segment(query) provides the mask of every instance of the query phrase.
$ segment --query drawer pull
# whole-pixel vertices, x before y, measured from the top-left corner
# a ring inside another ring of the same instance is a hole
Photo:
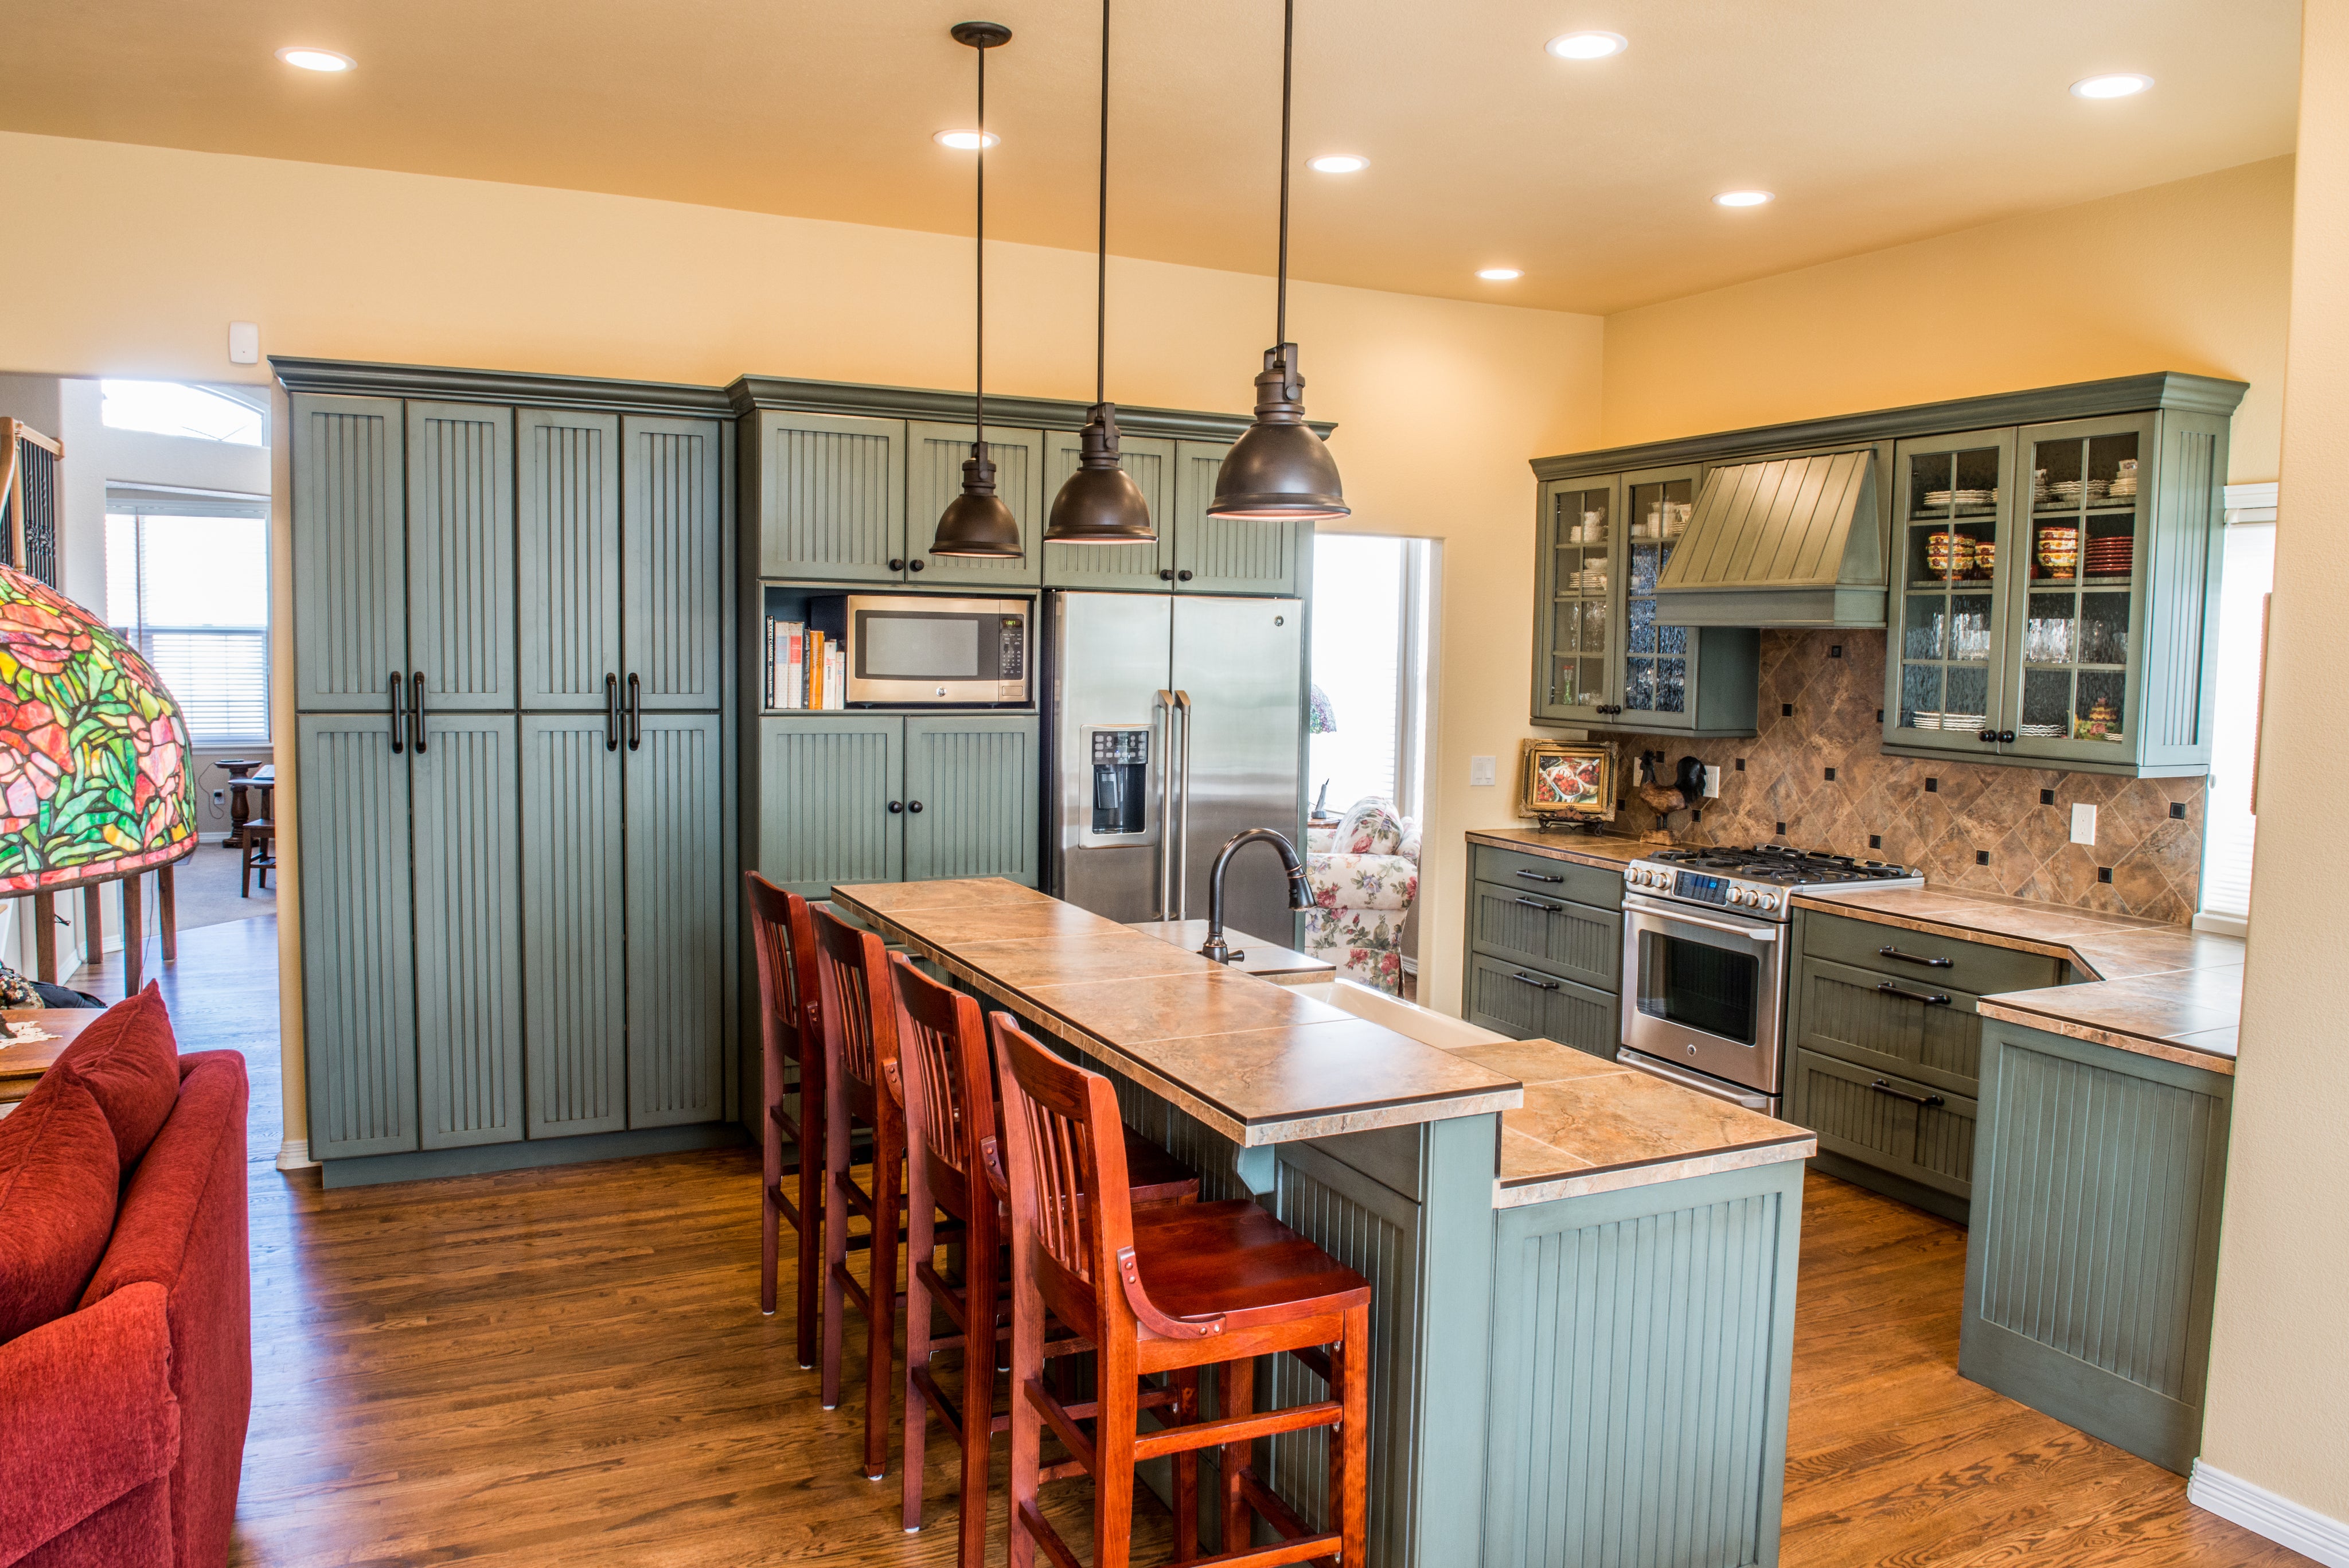
[[[1548,912],[1557,912],[1564,907],[1560,904],[1528,896],[1517,896],[1514,901],[1517,904]]]
[[[1878,949],[1878,956],[1944,970],[1952,967],[1954,961],[1947,957],[1920,955],[1905,952],[1894,946],[1887,945]]]
[[[1889,981],[1879,982],[1878,989],[1882,993],[1927,1005],[1949,1005],[1951,1000],[1949,995],[1941,993],[1928,994],[1909,991]]]
[[[1556,991],[1561,989],[1558,981],[1545,979],[1519,971],[1514,972],[1514,978],[1522,982],[1547,991]]]
[[[1548,875],[1527,869],[1520,868],[1516,871],[1517,877],[1547,883],[1561,884],[1566,880],[1563,875]]]
[[[1920,1096],[1909,1094],[1894,1087],[1884,1078],[1877,1078],[1869,1086],[1874,1091],[1926,1108],[1940,1107],[1946,1104],[1943,1096],[1938,1095]]]

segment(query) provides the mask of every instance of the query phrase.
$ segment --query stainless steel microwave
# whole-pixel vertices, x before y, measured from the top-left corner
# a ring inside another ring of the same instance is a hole
[[[832,596],[810,600],[810,623],[843,643],[847,674],[845,699],[850,705],[1025,705],[1031,700],[1030,657],[1033,601],[1026,598],[955,598],[876,594]]]

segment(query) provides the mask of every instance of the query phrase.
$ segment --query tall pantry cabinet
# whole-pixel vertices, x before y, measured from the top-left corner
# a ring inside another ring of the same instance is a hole
[[[689,405],[690,389],[277,361],[291,397],[298,841],[310,1144],[332,1182],[599,1157],[725,1133],[733,1047],[730,594],[731,426]]]

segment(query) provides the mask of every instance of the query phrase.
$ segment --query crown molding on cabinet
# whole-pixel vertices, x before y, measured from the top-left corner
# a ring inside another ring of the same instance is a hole
[[[417,398],[512,404],[525,407],[727,417],[734,411],[723,389],[678,384],[629,381],[576,376],[345,361],[273,356],[268,360],[287,392]]]
[[[744,375],[726,389],[738,413],[770,409],[895,418],[947,423],[968,422],[973,408],[970,393]],[[1119,403],[1116,420],[1122,435],[1232,442],[1250,426],[1250,416],[1150,408]],[[987,399],[988,421],[1008,427],[1076,431],[1083,427],[1092,405],[1082,402],[990,393]],[[1309,427],[1325,439],[1337,426],[1330,421],[1308,421]]]
[[[2231,415],[2248,389],[2248,383],[2179,372],[2158,372],[1679,438],[1638,445],[1533,459],[1529,466],[1545,482],[1594,473],[1771,452],[1788,452],[1888,440],[2158,410]]]

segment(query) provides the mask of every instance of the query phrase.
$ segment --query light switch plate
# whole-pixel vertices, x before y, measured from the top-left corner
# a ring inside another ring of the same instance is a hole
[[[1719,797],[1721,787],[1721,769],[1715,765],[1706,765],[1704,769],[1703,794],[1708,798]]]
[[[1472,755],[1470,762],[1470,773],[1469,783],[1471,786],[1494,786],[1496,782],[1496,757],[1490,755]]]
[[[256,364],[259,359],[259,338],[257,323],[250,322],[233,322],[229,324],[228,354],[232,364]]]
[[[2073,805],[2070,841],[2077,845],[2093,846],[2096,841],[2097,806],[2092,804],[2081,803]]]

